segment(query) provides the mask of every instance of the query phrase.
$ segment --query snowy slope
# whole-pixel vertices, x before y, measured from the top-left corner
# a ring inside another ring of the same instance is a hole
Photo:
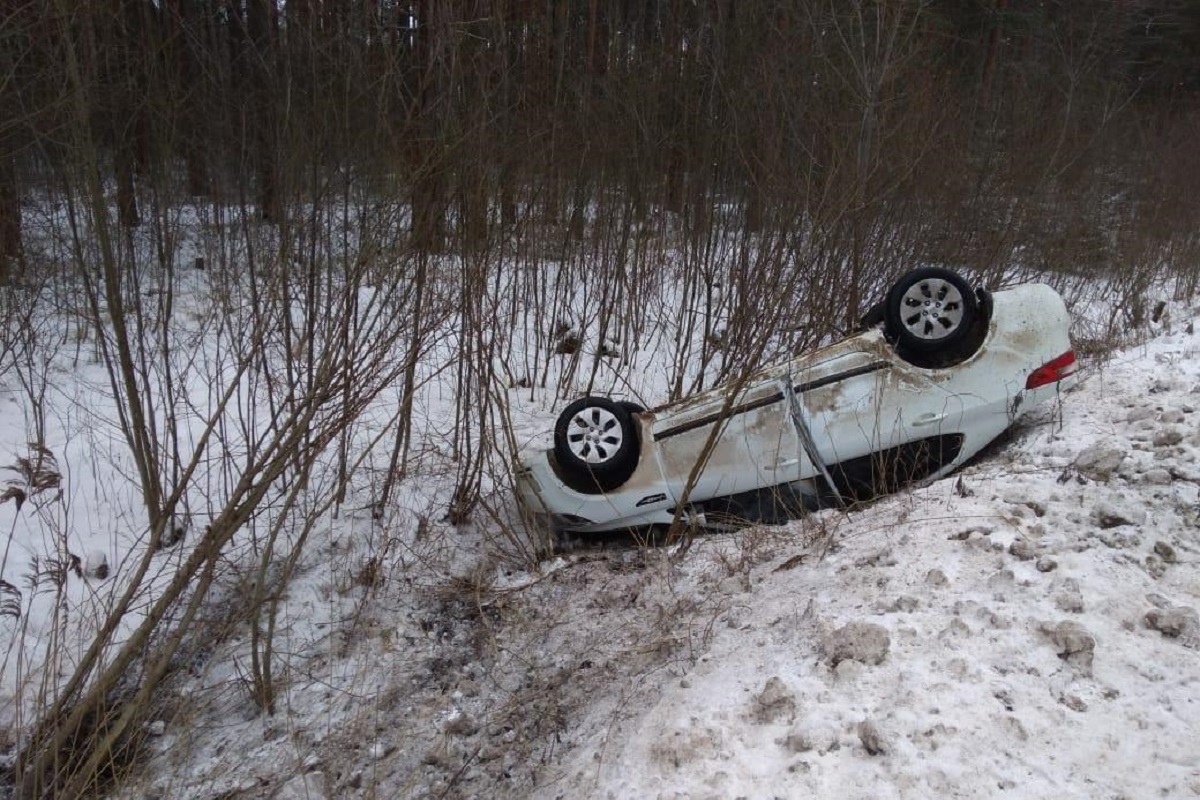
[[[1197,505],[1200,389],[1200,340],[1181,332],[1119,354],[1035,425],[955,477],[848,515],[828,515],[835,542],[824,559],[792,565],[801,547],[782,544],[750,572],[747,583],[695,662],[642,691],[644,706],[627,715],[592,717],[580,730],[563,779],[541,791],[543,797],[1038,797],[1183,797],[1200,795],[1200,627],[1191,608],[1200,605],[1200,522]],[[839,642],[839,628],[866,622],[857,640]],[[1158,608],[1157,623],[1174,636],[1150,628],[1146,616]]]
[[[149,768],[125,786],[120,795],[173,797],[916,798],[938,797],[1107,798],[1187,797],[1200,794],[1200,635],[1192,609],[1200,605],[1198,502],[1200,435],[1200,339],[1179,330],[1091,366],[1081,385],[956,476],[848,513],[829,511],[781,527],[699,537],[688,547],[645,548],[629,542],[571,551],[528,574],[481,559],[470,574],[452,568],[436,547],[405,553],[406,564],[427,564],[426,578],[395,578],[368,601],[301,582],[293,589],[294,651],[283,710],[273,718],[253,713],[238,683],[236,640],[177,689],[184,703],[168,704]]]
[[[698,537],[686,546],[645,547],[631,540],[577,546],[527,572],[505,552],[497,519],[457,528],[440,519],[454,485],[453,467],[433,454],[417,462],[390,515],[374,520],[363,502],[319,528],[279,610],[278,713],[262,714],[249,696],[247,626],[198,630],[146,730],[144,758],[114,791],[115,796],[176,798],[509,797],[579,798],[872,797],[1184,797],[1200,795],[1200,623],[1200,504],[1200,338],[1163,324],[1148,342],[1091,364],[1079,386],[951,478],[847,512],[827,511],[786,525]],[[554,399],[514,388],[510,397],[518,439],[535,438],[553,423]],[[107,513],[71,448],[56,446],[78,518]],[[233,580],[213,601],[212,624],[222,623],[245,591]],[[5,452],[17,452],[28,425],[11,414],[0,417]],[[101,602],[109,582],[68,578],[67,588]],[[447,408],[436,384],[417,403],[418,414],[437,415]],[[0,520],[17,532],[36,518],[9,503]],[[38,551],[32,534],[12,546]],[[1185,323],[1196,311],[1172,308]]]

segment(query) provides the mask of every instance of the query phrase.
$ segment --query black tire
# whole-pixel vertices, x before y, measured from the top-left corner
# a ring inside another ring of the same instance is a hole
[[[885,321],[885,302],[879,302],[874,305],[859,319],[859,331],[866,331],[876,327]]]
[[[554,455],[569,486],[583,492],[605,492],[617,488],[631,476],[637,466],[640,449],[638,430],[630,405],[595,396],[588,396],[570,403],[557,418],[554,436]]]
[[[965,279],[950,270],[931,267],[911,271],[900,278],[889,291],[885,304],[885,333],[901,353],[924,355],[937,353],[957,356],[974,328],[979,312],[975,293]]]
[[[645,408],[637,403],[630,401],[617,401],[617,404],[629,411],[631,415],[635,415],[644,412]]]

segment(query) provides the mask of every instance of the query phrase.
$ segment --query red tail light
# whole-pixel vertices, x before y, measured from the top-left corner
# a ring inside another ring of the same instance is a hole
[[[1077,367],[1076,357],[1073,351],[1068,351],[1034,370],[1028,377],[1026,383],[1026,389],[1033,389],[1063,380],[1073,374]]]

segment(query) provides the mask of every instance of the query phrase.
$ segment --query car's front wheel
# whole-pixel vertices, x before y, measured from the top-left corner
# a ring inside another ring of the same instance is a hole
[[[570,403],[559,416],[555,426],[554,454],[568,485],[579,491],[597,493],[615,489],[626,481],[636,469],[640,448],[637,424],[633,417],[633,404],[619,403],[602,397],[588,396]]]
[[[975,294],[965,279],[950,270],[930,267],[914,270],[901,277],[892,287],[885,302],[885,331],[900,351],[923,355],[936,353],[957,355],[970,335],[979,312]]]

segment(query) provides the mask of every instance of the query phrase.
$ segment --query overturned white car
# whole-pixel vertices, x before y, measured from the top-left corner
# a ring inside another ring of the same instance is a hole
[[[971,288],[956,272],[925,267],[904,275],[867,318],[866,332],[750,376],[748,380],[647,411],[629,403],[588,395],[569,404],[557,419],[553,448],[524,454],[516,471],[517,498],[528,511],[547,516],[556,529],[585,532],[668,524],[680,513],[698,524],[780,523],[807,508],[868,497],[916,480],[942,476],[972,457],[1033,406],[1055,395],[1077,367],[1068,332],[1070,319],[1062,298],[1048,286],[1032,283],[992,294]]]

